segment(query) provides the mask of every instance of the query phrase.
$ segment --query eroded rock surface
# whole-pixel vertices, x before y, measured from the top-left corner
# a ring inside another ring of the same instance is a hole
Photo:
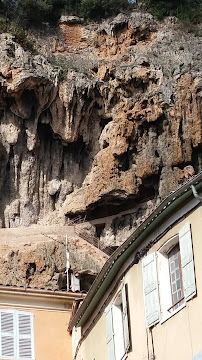
[[[1,268],[0,279],[0,284],[11,286],[15,286],[32,287],[50,289],[67,289],[67,274],[66,269],[67,260],[66,253],[67,249],[66,244],[66,233],[68,236],[68,244],[69,259],[71,266],[69,272],[79,275],[81,290],[86,292],[96,275],[100,270],[107,258],[102,252],[75,235],[72,227],[46,226],[34,226],[24,228],[0,229],[0,264]]]
[[[150,15],[136,11],[129,16],[120,14],[112,22],[108,21],[100,25],[92,24],[85,27],[81,24],[62,24],[56,36],[37,36],[37,44],[40,55],[33,55],[23,50],[9,34],[0,34],[0,82],[1,86],[0,105],[0,226],[8,228],[12,227],[29,226],[33,224],[67,224],[68,219],[79,215],[90,220],[126,211],[136,208],[130,228],[137,225],[137,219],[143,216],[170,192],[202,169],[202,156],[201,95],[202,91],[201,54],[201,38],[189,33],[172,18],[159,23]],[[116,222],[114,219],[101,235],[107,246],[117,246],[122,239],[117,232],[117,223],[122,223],[119,216]],[[70,26],[73,41],[67,36]]]

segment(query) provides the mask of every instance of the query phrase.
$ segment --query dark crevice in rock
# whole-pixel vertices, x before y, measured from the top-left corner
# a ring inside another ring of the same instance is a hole
[[[95,225],[96,233],[96,237],[100,238],[105,228],[105,223],[101,223],[103,224],[97,224]]]
[[[109,193],[104,200],[103,199],[96,203],[88,207],[86,211],[86,219],[91,220],[101,218],[107,216],[115,215],[123,211],[132,209],[136,205],[145,201],[151,200],[155,198],[158,192],[159,175],[152,175],[149,180],[147,179],[145,183],[141,185],[140,190],[137,195],[131,195],[126,198],[128,199],[122,199],[121,192],[116,191],[116,197],[110,197]]]
[[[80,136],[77,141],[74,142],[69,144],[64,148],[64,152],[69,154],[71,157],[74,163],[79,165],[79,169],[88,172],[89,164],[88,160],[89,156],[89,150],[84,141],[82,136]]]
[[[161,169],[160,168],[158,174],[151,175],[144,179],[143,179],[142,183],[139,188],[139,194],[138,192],[139,201],[145,202],[143,201],[150,200],[156,198],[157,198],[159,185]]]
[[[120,97],[116,92],[111,99],[110,102],[110,106],[113,107],[117,104],[118,104],[118,103],[120,99]]]
[[[101,118],[99,124],[100,122],[101,132],[107,124],[113,120],[112,117],[108,117],[110,118]]]
[[[28,279],[32,276],[33,276],[36,270],[36,264],[34,263],[29,263],[27,267],[26,274],[26,279]]]
[[[51,142],[51,141],[55,136],[50,125],[48,124],[44,124],[39,122],[38,125],[37,132],[41,143],[42,142],[46,143],[46,144]]]
[[[125,153],[120,156],[119,156],[118,160],[119,159],[118,169],[124,172],[128,170],[129,170],[130,166],[130,163],[129,152],[127,152]]]
[[[3,183],[4,183],[4,179],[6,174],[6,170],[8,159],[8,155],[5,148],[4,147],[0,141],[0,191]]]
[[[96,275],[86,274],[88,273],[82,273],[84,274],[80,274],[79,279],[80,277],[80,290],[83,291],[88,291],[90,288],[92,284],[95,279]]]
[[[194,169],[196,174],[201,171],[202,171],[202,144],[201,144],[197,147],[192,149],[192,158],[191,165],[193,165]]]
[[[13,148],[11,145],[10,150],[9,159],[7,163],[5,174],[5,178],[3,186],[4,197],[5,196],[9,203],[12,197],[14,188],[13,183],[12,170],[13,158],[14,154],[13,152]]]
[[[120,35],[128,29],[128,23],[129,22],[125,21],[124,22],[116,24],[113,27],[113,31],[112,29],[113,36],[118,38]]]

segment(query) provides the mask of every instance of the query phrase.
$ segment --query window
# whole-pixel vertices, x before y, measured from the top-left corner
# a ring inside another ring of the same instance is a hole
[[[178,308],[184,301],[183,291],[182,280],[181,261],[179,243],[177,243],[174,247],[168,254],[168,260],[170,279],[171,290],[172,300],[172,305],[170,309],[167,310],[174,310]]]
[[[3,359],[19,359],[26,360],[30,359],[33,360],[34,358],[33,330],[33,314],[28,312],[13,310],[6,310],[1,309],[0,312],[0,357]]]
[[[129,351],[130,345],[129,329],[128,318],[127,303],[126,290],[126,286],[123,282],[122,289],[118,294],[113,304],[108,305],[105,311],[106,319],[107,344],[108,348],[108,360],[119,360],[124,359],[125,354]]]
[[[190,223],[187,222],[180,230],[178,234],[169,240],[161,247],[157,253],[150,254],[142,260],[143,280],[146,324],[149,327],[160,321],[164,321],[180,309],[183,305],[185,303],[196,294],[196,290],[194,266]]]

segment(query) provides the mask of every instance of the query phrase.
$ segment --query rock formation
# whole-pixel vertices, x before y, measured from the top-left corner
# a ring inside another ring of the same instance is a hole
[[[201,95],[202,91],[201,52],[201,38],[189,32],[172,17],[158,23],[150,14],[137,11],[129,15],[119,14],[115,19],[99,24],[91,24],[84,26],[76,19],[70,20],[63,18],[60,28],[51,33],[48,29],[40,34],[29,34],[35,40],[38,51],[37,56],[25,50],[8,34],[0,34],[0,82],[1,86],[0,107],[0,228],[25,227],[33,224],[44,225],[59,224],[63,226],[78,215],[96,226],[96,219],[111,216],[108,220],[99,221],[104,225],[99,234],[104,247],[117,247],[148,213],[167,195],[190,177],[202,169],[202,152]]]
[[[0,284],[6,285],[43,288],[48,289],[67,289],[66,255],[67,245],[70,256],[71,269],[69,271],[70,275],[73,271],[74,275],[79,275],[81,291],[86,291],[105,262],[107,258],[102,252],[73,234],[73,228],[65,226],[32,226],[30,227],[25,227],[5,229],[0,229],[0,264],[1,268],[0,279]],[[68,237],[68,241],[66,245],[66,233]]]

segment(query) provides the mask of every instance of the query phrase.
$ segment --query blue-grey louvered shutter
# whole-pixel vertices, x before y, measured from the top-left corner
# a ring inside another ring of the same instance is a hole
[[[144,258],[142,261],[143,283],[144,297],[145,307],[145,311],[146,323],[147,327],[149,327],[153,325],[159,321],[160,319],[160,305],[159,301],[158,284],[157,274],[156,263],[156,257],[155,253],[152,253]]]
[[[0,313],[1,319],[1,347],[0,345],[1,353],[1,357],[4,358],[16,358],[16,354],[15,347],[16,349],[15,342],[15,329],[14,312],[12,311],[5,310],[4,312],[3,309]]]
[[[190,223],[188,222],[180,229],[179,234],[179,238],[180,254],[181,258],[182,274],[183,283],[184,295],[185,299],[187,300],[194,296],[196,294],[196,290],[195,275],[194,269],[193,252],[192,247],[191,230]]]
[[[18,344],[17,348],[18,358],[21,359],[34,359],[34,354],[33,333],[33,314],[31,313],[27,313],[18,311],[17,316],[17,321],[18,327],[17,325],[18,333]]]
[[[108,349],[108,360],[115,360],[115,356],[114,339],[113,323],[112,312],[112,306],[110,305],[109,304],[105,310],[106,322],[106,338]]]
[[[123,322],[124,338],[125,352],[128,352],[130,347],[130,340],[129,327],[128,316],[127,301],[126,290],[126,286],[123,279],[122,292],[122,299],[123,317]]]

